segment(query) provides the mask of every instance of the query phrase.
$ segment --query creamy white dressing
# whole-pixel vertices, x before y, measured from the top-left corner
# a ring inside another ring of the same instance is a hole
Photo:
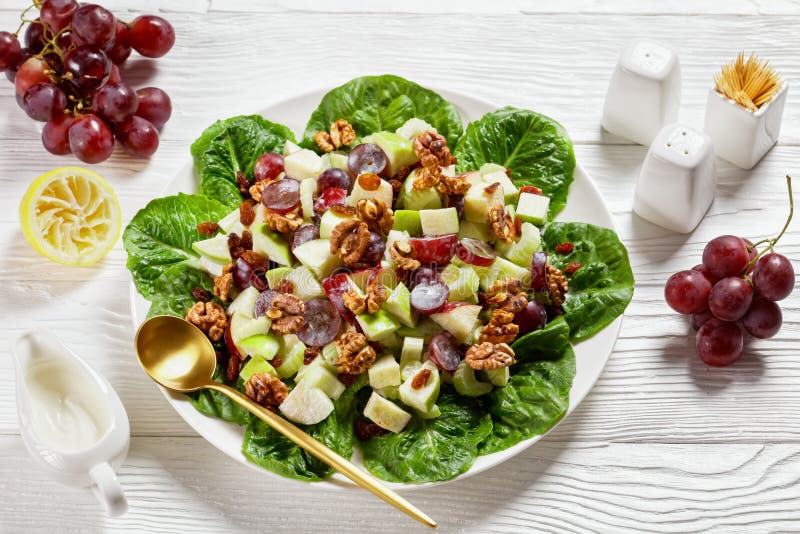
[[[66,452],[75,452],[92,446],[104,435],[110,424],[111,418],[102,393],[97,390],[97,385],[79,368],[66,362],[54,361],[42,361],[34,364],[28,369],[25,378],[30,406],[30,418],[32,429],[42,443],[54,449]]]

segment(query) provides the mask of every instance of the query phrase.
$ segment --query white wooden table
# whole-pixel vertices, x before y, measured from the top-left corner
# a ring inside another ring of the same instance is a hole
[[[559,119],[573,136],[577,156],[602,189],[630,253],[637,284],[614,354],[599,382],[577,411],[545,440],[501,466],[467,480],[409,495],[440,523],[440,531],[537,532],[773,532],[800,531],[800,298],[796,295],[784,302],[784,328],[775,340],[750,343],[741,361],[727,369],[708,369],[695,356],[687,322],[669,310],[662,299],[663,282],[672,272],[697,264],[705,241],[724,232],[757,238],[778,231],[786,214],[785,172],[800,174],[800,99],[790,90],[779,145],[750,173],[722,162],[719,167],[717,198],[706,219],[691,236],[675,235],[632,216],[630,196],[645,149],[601,132],[599,122],[607,82],[620,48],[631,38],[646,36],[669,43],[679,51],[683,73],[682,120],[700,129],[711,75],[742,48],[770,58],[794,88],[800,83],[799,8],[792,0],[613,1],[567,0],[546,3],[498,0],[487,2],[409,0],[380,7],[366,0],[342,2],[223,0],[105,0],[124,16],[131,9],[162,12],[175,25],[179,42],[153,69],[149,61],[133,61],[127,70],[135,85],[160,85],[172,95],[175,109],[156,156],[147,163],[118,154],[97,169],[117,188],[126,221],[164,186],[187,159],[189,143],[214,119],[251,111],[308,89],[336,85],[358,75],[393,72],[426,84],[469,93],[499,103],[531,108]],[[130,512],[121,519],[106,519],[90,492],[61,487],[38,471],[18,435],[11,359],[5,352],[0,363],[0,532],[109,531],[209,532],[214,531],[422,531],[422,527],[365,494],[329,493],[294,485],[288,490],[228,458],[200,438],[180,419],[140,369],[133,354],[125,256],[121,244],[94,269],[61,268],[38,257],[23,240],[18,223],[17,205],[29,181],[45,171],[73,160],[49,156],[39,144],[37,128],[14,103],[12,86],[2,79],[0,89],[0,344],[5,349],[28,328],[51,328],[109,378],[128,409],[133,436],[130,454],[119,475],[130,502]],[[0,9],[0,28],[13,30],[25,0],[4,0]],[[785,255],[800,258],[800,232],[795,222],[780,248]]]

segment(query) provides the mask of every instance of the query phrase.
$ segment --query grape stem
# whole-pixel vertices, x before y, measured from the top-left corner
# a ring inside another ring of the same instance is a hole
[[[21,12],[20,17],[20,23],[18,27],[14,33],[14,35],[18,37],[20,32],[26,23],[31,23],[35,20],[30,20],[25,18],[26,14],[32,9],[37,7],[35,2],[30,5]]]
[[[786,221],[780,233],[774,238],[765,238],[753,244],[748,250],[751,250],[762,244],[767,243],[768,247],[763,250],[747,264],[744,270],[745,275],[763,255],[774,250],[774,247],[777,243],[784,235],[793,217],[794,208],[792,184],[792,180],[790,176],[786,175],[787,186],[789,197],[789,213]]]

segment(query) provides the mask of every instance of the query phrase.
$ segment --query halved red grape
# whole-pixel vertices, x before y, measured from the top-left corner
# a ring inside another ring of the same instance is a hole
[[[705,310],[705,311],[692,315],[692,325],[695,330],[699,330],[699,328],[709,320],[715,317],[710,310]]]
[[[408,285],[409,288],[413,289],[413,287],[419,284],[437,282],[440,274],[438,270],[429,266],[422,266],[409,274]]]
[[[30,87],[23,97],[24,104],[23,108],[27,115],[34,120],[44,122],[50,121],[53,117],[62,115],[67,107],[67,98],[63,91],[51,83],[39,83]]]
[[[4,71],[12,68],[16,66],[20,58],[21,52],[21,45],[16,35],[7,31],[2,31],[0,34],[0,71]]]
[[[158,58],[164,56],[173,47],[175,40],[175,31],[171,24],[163,18],[152,15],[138,16],[130,25],[129,41],[135,50],[143,56],[151,58]]]
[[[485,267],[491,265],[494,261],[497,255],[494,249],[486,243],[482,241],[473,238],[465,237],[460,240],[456,248],[456,255],[463,261],[468,264]]]
[[[266,289],[261,292],[256,299],[253,312],[253,317],[258,318],[266,315],[267,311],[271,308],[272,301],[275,296],[279,294],[278,290]]]
[[[96,4],[87,4],[78,8],[72,16],[71,23],[73,30],[84,43],[102,50],[109,49],[113,46],[117,28],[115,16],[108,10]]]
[[[357,325],[354,314],[344,305],[342,295],[350,290],[350,285],[347,273],[338,273],[325,278],[322,282],[322,286],[328,298],[340,315],[351,325]]]
[[[741,354],[743,346],[743,336],[741,330],[737,324],[720,320],[716,318],[711,318],[698,331],[696,339],[696,350],[701,360],[708,365],[715,366],[726,366],[735,362]]]
[[[232,273],[234,285],[240,289],[245,289],[248,287],[252,286],[260,291],[264,291],[267,287],[266,281],[262,277],[264,273],[255,271],[242,257],[236,259]]]
[[[449,234],[444,236],[413,238],[409,239],[409,243],[414,251],[416,258],[424,265],[431,264],[444,265],[449,263],[454,254],[458,240],[456,234]]]
[[[333,204],[343,204],[347,195],[347,191],[340,188],[332,187],[325,190],[316,200],[313,207],[315,212],[321,214],[328,210]]]
[[[269,180],[277,178],[280,173],[284,172],[284,159],[282,155],[277,153],[266,153],[259,156],[255,163],[253,171],[255,180],[260,181]]]
[[[130,86],[123,82],[108,83],[103,86],[94,94],[92,102],[94,112],[109,122],[114,123],[120,122],[134,115],[138,106],[138,97],[136,93]]]
[[[262,204],[269,209],[277,213],[284,214],[296,209],[300,202],[300,182],[290,178],[285,178],[268,184],[262,191]]]
[[[379,146],[369,143],[363,143],[352,149],[348,155],[348,169],[351,176],[355,178],[364,173],[371,173],[379,175],[385,171],[387,164],[387,156]]]
[[[664,294],[667,304],[674,310],[682,314],[695,314],[707,310],[709,295],[712,289],[711,284],[702,273],[691,270],[684,270],[672,275],[665,284]]]
[[[548,287],[547,277],[546,276],[546,268],[547,256],[546,252],[540,251],[534,253],[532,260],[531,273],[531,288],[535,291],[540,291]]]
[[[123,121],[116,124],[115,129],[116,136],[125,150],[135,157],[142,158],[149,158],[157,151],[159,144],[159,133],[156,127],[144,118],[136,116],[131,116]]]
[[[372,231],[370,233],[370,239],[366,249],[361,256],[360,261],[368,265],[375,265],[380,263],[386,248],[386,242],[379,233]]]
[[[112,48],[107,53],[108,57],[114,64],[119,65],[125,62],[131,54],[132,50],[129,38],[129,30],[127,25],[121,21],[117,20],[116,24],[114,44]]]
[[[80,46],[67,53],[64,58],[64,71],[72,76],[71,82],[80,89],[85,91],[94,89],[104,84],[110,75],[112,63],[103,51],[97,48],[90,46]]]
[[[761,257],[756,264],[753,270],[752,277],[753,283],[756,290],[760,295],[772,301],[778,301],[787,297],[793,290],[795,283],[795,274],[791,263],[785,256],[772,252]]]
[[[753,298],[753,290],[748,281],[740,277],[733,276],[724,278],[715,284],[711,290],[708,300],[708,307],[715,317],[725,321],[735,321],[743,317],[749,308]]]
[[[455,338],[450,334],[446,332],[440,332],[432,335],[428,348],[428,353],[431,359],[440,369],[452,372],[457,368],[461,360],[461,356]]]
[[[292,250],[309,241],[319,239],[320,235],[320,229],[318,226],[311,224],[306,224],[301,226],[293,233],[291,243],[291,250]]]
[[[23,63],[18,68],[15,79],[15,90],[18,97],[22,98],[30,87],[39,83],[52,83],[46,72],[50,68],[45,60],[35,56],[29,58]]]
[[[321,347],[332,342],[337,338],[341,325],[341,317],[330,300],[321,298],[309,300],[305,304],[306,310],[304,315],[305,319],[305,324],[298,334],[299,339],[308,346]]]
[[[41,4],[40,13],[40,19],[48,26],[51,33],[56,35],[70,23],[74,13],[78,8],[78,3],[74,0],[46,0]]]
[[[82,161],[86,163],[99,163],[106,160],[112,153],[114,146],[114,137],[108,125],[100,118],[92,114],[87,114],[75,121],[69,129],[69,141],[71,152]]]
[[[756,338],[766,339],[772,337],[779,332],[782,325],[782,313],[778,304],[763,297],[760,297],[753,300],[750,308],[742,319],[742,324],[746,331]]]
[[[545,306],[536,300],[530,300],[524,309],[515,315],[513,322],[519,326],[519,335],[521,335],[544,328],[547,322],[547,314]]]
[[[75,118],[69,115],[61,115],[54,118],[46,123],[42,132],[42,142],[47,151],[55,155],[66,155],[71,153],[69,138],[69,130],[75,121]]]
[[[424,314],[431,314],[439,312],[447,303],[449,296],[449,290],[448,286],[440,282],[429,282],[416,285],[411,292],[410,297],[411,306],[416,310]]]
[[[147,87],[138,90],[139,103],[136,111],[136,115],[146,119],[156,126],[157,128],[161,129],[171,116],[172,110],[171,100],[166,92],[156,87]]]
[[[712,275],[718,279],[741,274],[747,264],[749,256],[744,240],[739,237],[731,235],[724,235],[712,239],[705,247],[702,258],[704,264]]]
[[[321,194],[329,188],[338,188],[349,192],[351,185],[351,180],[347,173],[341,169],[337,168],[329,168],[322,172],[317,179],[317,193]]]

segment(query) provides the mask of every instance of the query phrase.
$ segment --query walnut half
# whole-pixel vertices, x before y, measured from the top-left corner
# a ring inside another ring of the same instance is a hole
[[[279,334],[293,334],[298,332],[305,324],[305,304],[301,299],[294,295],[289,293],[279,293],[272,298],[270,309],[266,312],[266,316],[272,320],[271,327],[272,331]]]
[[[363,334],[355,332],[345,332],[340,338],[335,341],[339,354],[337,358],[334,362],[337,368],[338,374],[357,375],[367,371],[375,361],[376,357],[376,353],[374,349],[368,345],[366,337]]]
[[[496,344],[488,342],[484,342],[477,345],[471,346],[466,352],[465,360],[472,369],[479,370],[487,370],[498,369],[512,365],[516,363],[514,351],[510,346],[505,343]]]
[[[258,373],[251,376],[249,380],[245,383],[245,392],[247,396],[254,400],[259,404],[266,407],[277,407],[285,400],[288,394],[288,388],[279,378],[267,373]]]
[[[213,341],[218,341],[222,336],[227,326],[227,319],[224,308],[218,303],[213,301],[205,302],[200,301],[195,303],[186,313],[185,320],[193,324],[199,328]]]

